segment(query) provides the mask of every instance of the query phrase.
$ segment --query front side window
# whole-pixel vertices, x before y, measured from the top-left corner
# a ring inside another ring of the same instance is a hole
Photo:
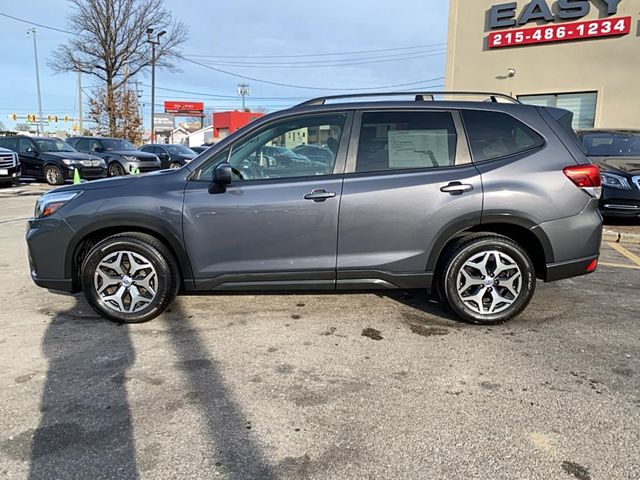
[[[24,153],[31,152],[35,151],[35,146],[31,140],[27,139],[19,139],[18,146],[18,152],[20,153]]]
[[[103,148],[108,151],[121,150],[135,150],[135,148],[132,144],[125,140],[119,139],[102,139]]]
[[[269,125],[233,145],[229,162],[233,170],[234,180],[243,181],[314,176],[332,174],[346,116],[342,114],[334,114],[314,117],[302,117]],[[228,157],[220,155],[196,172],[195,178],[210,181],[216,165]],[[304,155],[296,148],[302,145],[310,145],[327,150],[330,154],[321,158]]]
[[[36,143],[41,152],[74,152],[76,151],[72,146],[65,142],[61,140],[57,139],[37,139]]]
[[[452,115],[448,112],[369,112],[363,114],[355,172],[369,172],[406,169],[447,167],[455,164],[457,136]]]
[[[495,159],[524,152],[541,147],[544,143],[542,137],[520,121],[505,113],[479,110],[467,110],[462,113],[474,161],[478,162]]]

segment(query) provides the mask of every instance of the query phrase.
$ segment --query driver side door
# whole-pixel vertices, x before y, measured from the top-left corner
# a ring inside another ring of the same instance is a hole
[[[195,288],[199,290],[304,289],[335,289],[338,215],[351,119],[351,112],[334,113],[277,120],[240,137],[228,149],[218,153],[195,171],[185,189],[183,227],[186,245],[194,275]],[[303,157],[294,168],[274,167],[272,160],[262,153],[264,147],[292,148],[298,144],[324,144],[331,135],[339,142],[330,164],[319,168],[317,162],[306,162]],[[232,183],[221,192],[209,193],[215,165],[228,159],[234,173]]]

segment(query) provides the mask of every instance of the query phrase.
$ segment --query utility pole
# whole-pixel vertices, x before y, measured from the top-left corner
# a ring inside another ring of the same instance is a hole
[[[142,123],[142,117],[143,119],[141,108],[141,104],[139,99],[141,98],[141,90],[139,86],[140,81],[136,79],[131,82],[135,85],[136,102],[138,113],[139,116]]]
[[[250,85],[245,83],[241,83],[237,85],[237,94],[242,97],[242,110],[245,111],[245,97],[250,95],[251,94]]]
[[[82,100],[83,102],[82,93],[81,72],[79,68],[77,72],[78,96],[78,119],[79,135],[84,135],[83,124],[83,117]]]
[[[154,40],[152,36],[154,29],[152,28],[147,28],[146,32],[148,37],[147,39],[147,43],[150,43],[152,47],[152,57],[151,61],[152,73],[151,98],[151,125],[150,136],[151,144],[155,142],[154,118],[155,110],[155,78],[156,46],[160,44],[160,37],[166,33],[165,29],[156,35],[156,40]]]
[[[38,104],[39,120],[39,134],[44,135],[43,115],[42,110],[42,105],[40,84],[39,73],[38,58],[37,54],[36,31],[35,27],[27,30],[27,35],[31,36],[33,40],[34,54],[35,63],[36,83]]]

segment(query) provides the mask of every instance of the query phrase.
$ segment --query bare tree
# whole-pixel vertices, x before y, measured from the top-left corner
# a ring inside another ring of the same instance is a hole
[[[113,128],[109,122],[110,113],[107,109],[107,91],[106,87],[97,87],[89,99],[89,108],[88,117],[97,124],[96,132],[100,134],[113,136],[126,139],[135,144],[139,144],[142,139],[142,121],[139,112],[136,92],[128,88],[123,87],[114,92],[113,101],[116,110],[112,112],[115,119],[115,124]]]
[[[68,20],[71,29],[79,33],[57,49],[49,65],[57,72],[79,71],[96,77],[105,84],[106,110],[110,135],[115,135],[117,119],[115,114],[118,109],[115,103],[116,92],[127,80],[151,64],[151,46],[147,42],[147,29],[152,28],[156,31],[166,31],[161,43],[156,49],[156,66],[160,68],[175,69],[173,62],[179,55],[179,47],[187,39],[188,31],[184,23],[172,19],[171,15],[163,6],[163,0],[69,0],[73,11]]]

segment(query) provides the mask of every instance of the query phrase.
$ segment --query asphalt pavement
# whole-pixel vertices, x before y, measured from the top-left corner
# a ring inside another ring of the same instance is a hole
[[[0,478],[65,479],[73,478],[386,479],[639,479],[640,469],[640,246],[604,242],[600,268],[592,275],[538,286],[533,302],[520,317],[506,325],[487,327],[465,325],[419,292],[333,295],[228,295],[180,297],[167,314],[146,324],[119,327],[96,316],[80,296],[58,296],[33,286],[28,275],[24,220],[33,212],[35,187],[0,198],[0,282],[3,292],[0,333]]]

